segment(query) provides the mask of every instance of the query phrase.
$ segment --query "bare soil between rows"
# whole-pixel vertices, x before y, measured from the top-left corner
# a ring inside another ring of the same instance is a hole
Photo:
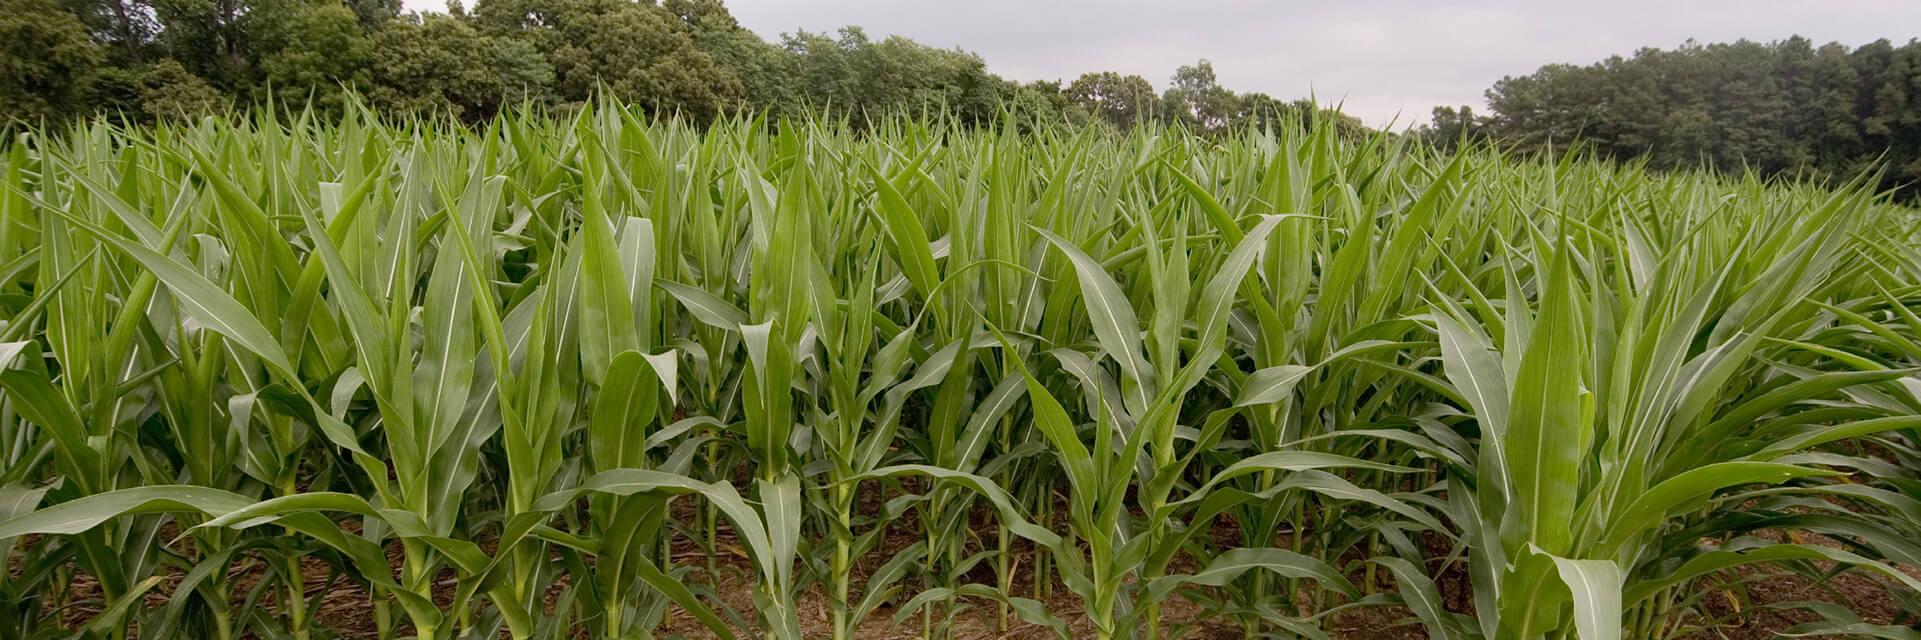
[[[1880,579],[1856,572],[1844,573],[1818,583],[1790,573],[1758,574],[1750,567],[1741,569],[1745,584],[1717,588],[1712,578],[1695,583],[1701,588],[1717,589],[1703,600],[1707,615],[1726,620],[1684,636],[1688,638],[1741,640],[1771,638],[1796,625],[1817,620],[1810,612],[1768,608],[1772,604],[1817,601],[1841,604],[1872,624],[1891,624],[1900,611]],[[378,638],[373,607],[364,588],[350,580],[329,580],[333,568],[317,558],[303,560],[306,596],[320,596],[320,606],[311,613],[315,624],[344,639]],[[672,553],[678,566],[697,567],[686,579],[712,589],[724,605],[750,621],[755,617],[753,564],[721,524],[716,579],[705,571],[706,556],[694,542],[677,538]],[[1403,607],[1352,608],[1322,619],[1322,630],[1337,640],[1427,638],[1425,628]],[[948,633],[960,640],[1052,639],[1050,628],[1024,623],[1010,612],[1003,628],[994,602],[962,600]],[[1093,637],[1094,628],[1077,597],[1056,581],[1043,594],[1035,594],[1032,549],[1017,545],[1011,594],[1041,600],[1052,614],[1066,621],[1075,637]],[[1180,631],[1176,638],[1225,639],[1245,637],[1236,619],[1200,619],[1202,607],[1177,597],[1163,605],[1163,628]],[[901,583],[905,593],[879,608],[856,629],[856,637],[889,640],[922,637],[921,614],[913,613],[896,623],[894,605],[909,599],[918,588],[911,576]],[[877,549],[856,560],[853,583],[857,590],[884,561],[921,538],[911,517],[892,523]],[[58,613],[69,628],[84,626],[100,609],[97,584],[82,572],[66,586],[69,605]],[[817,584],[800,595],[797,609],[806,638],[830,638],[832,613],[826,591]],[[1440,572],[1435,581],[1446,607],[1455,613],[1473,613],[1471,587],[1464,572],[1456,568]],[[715,636],[692,616],[674,606],[655,634],[659,637],[711,638]],[[231,565],[237,601],[267,572],[259,559],[247,558]],[[990,514],[978,513],[970,528],[976,545],[992,544],[999,534]],[[1348,576],[1370,594],[1394,589],[1392,577],[1385,571],[1375,572],[1372,583],[1357,569]],[[146,595],[146,607],[165,607],[180,576],[176,571]],[[1431,568],[1444,562],[1450,552],[1447,541],[1429,533],[1425,540]],[[444,606],[451,601],[457,578],[447,569],[436,583],[436,599]],[[1839,547],[1837,542],[1812,534],[1768,532],[1767,536]],[[996,581],[991,563],[981,563],[965,580],[990,585]],[[1221,521],[1211,533],[1220,541],[1233,541],[1239,534],[1232,521]],[[674,516],[688,522],[697,517],[692,501],[677,501]],[[272,589],[254,605],[278,609],[280,589]],[[564,575],[550,590],[549,610],[568,581]],[[389,546],[391,566],[402,566],[398,543]],[[396,608],[397,638],[411,633]],[[1192,571],[1193,563],[1183,557],[1170,572]],[[1703,625],[1707,620],[1677,619],[1675,624]],[[741,629],[742,637],[757,637],[753,629]],[[576,637],[592,637],[584,628]]]

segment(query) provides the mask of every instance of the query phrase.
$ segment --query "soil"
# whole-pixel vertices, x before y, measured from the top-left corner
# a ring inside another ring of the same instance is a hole
[[[1704,596],[1702,609],[1713,619],[1675,619],[1670,623],[1696,629],[1683,638],[1738,640],[1772,638],[1792,626],[1817,619],[1811,612],[1767,605],[1818,600],[1842,604],[1870,623],[1890,624],[1899,612],[1881,579],[1852,571],[1817,582],[1789,572],[1759,573],[1751,567],[1716,584],[1702,581],[1698,587],[1715,591]],[[376,638],[373,609],[363,588],[349,580],[329,581],[331,568],[320,559],[303,560],[307,596],[323,594],[313,620],[344,638]],[[1323,621],[1323,630],[1338,640],[1426,638],[1427,634],[1407,610],[1396,606],[1350,609]],[[1011,640],[1052,638],[1050,629],[1022,622],[1010,613],[1003,629],[994,602],[963,600],[951,626],[952,637],[967,640]],[[718,584],[711,585],[726,606],[751,619],[753,615],[753,567],[738,547],[722,542],[728,552],[718,561]],[[1241,639],[1241,628],[1231,619],[1196,620],[1202,607],[1176,597],[1162,607],[1166,628],[1183,628],[1183,639]],[[858,627],[856,637],[888,640],[918,638],[922,631],[920,613],[913,613],[895,625],[893,609],[884,605]],[[72,604],[59,613],[69,628],[78,628],[98,613],[97,585],[82,572],[67,584]],[[1076,597],[1057,582],[1040,599],[1051,613],[1066,620],[1075,637],[1092,637],[1093,628]],[[904,519],[855,568],[855,585],[861,585],[882,560],[918,540],[911,519]],[[801,595],[798,608],[806,637],[829,637],[831,617],[825,590],[813,587]],[[1435,577],[1445,605],[1453,612],[1472,613],[1472,599],[1466,578],[1458,569]],[[690,615],[674,607],[657,633],[660,637],[712,638],[712,634]],[[267,570],[260,562],[248,560],[234,563],[232,571],[242,598]],[[1034,597],[1030,554],[1021,553],[1012,591],[1024,597]],[[179,577],[175,572],[146,595],[146,606],[165,606]],[[677,562],[687,566],[704,565],[704,555],[690,542],[682,541],[674,550]],[[455,579],[450,571],[441,575],[435,598],[444,605],[450,600]],[[985,516],[975,522],[978,540],[993,540],[996,533]],[[1448,553],[1444,541],[1428,539],[1428,553],[1438,559]],[[992,569],[984,564],[967,579],[992,584]],[[1374,590],[1392,590],[1392,578],[1385,572],[1376,573]],[[1793,535],[1798,542],[1839,546],[1835,541],[1816,536]],[[277,590],[269,590],[257,606],[279,608]],[[388,549],[391,562],[400,565],[400,550],[397,544]],[[690,580],[710,580],[703,569],[690,574]],[[550,592],[559,593],[566,585],[564,578]],[[1358,572],[1350,577],[1359,585],[1364,581]],[[1231,534],[1216,530],[1216,536],[1231,539]],[[1174,571],[1192,570],[1192,566],[1175,566]],[[693,513],[675,514],[692,519]]]

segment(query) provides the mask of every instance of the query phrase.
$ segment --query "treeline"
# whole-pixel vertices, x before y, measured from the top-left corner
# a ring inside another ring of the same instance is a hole
[[[1206,59],[1178,69],[1161,90],[1142,76],[1090,71],[1071,81],[1018,82],[996,75],[972,52],[925,46],[900,36],[876,40],[855,26],[832,33],[795,32],[771,43],[739,25],[720,0],[477,0],[442,13],[402,14],[400,0],[0,0],[0,121],[37,122],[97,114],[141,123],[274,104],[335,113],[354,93],[389,115],[438,114],[472,122],[518,106],[570,108],[602,92],[653,111],[705,122],[723,114],[828,111],[863,127],[873,119],[901,113],[945,117],[972,124],[1011,119],[1027,127],[1037,122],[1104,123],[1121,129],[1156,121],[1210,133],[1287,118],[1329,118],[1345,129],[1361,131],[1360,122],[1302,101],[1224,88]],[[1921,196],[1921,42],[1818,46],[1798,37],[1771,43],[1687,44],[1671,50],[1650,49],[1588,65],[1548,65],[1529,75],[1504,78],[1487,92],[1490,114],[1463,107],[1440,107],[1419,134],[1444,147],[1464,141],[1489,141],[1526,152],[1579,147],[1608,158],[1643,161],[1660,170],[1710,165],[1815,180],[1843,180],[1886,163],[1882,187]]]
[[[340,109],[351,92],[392,114],[443,114],[472,122],[523,105],[566,107],[603,92],[658,113],[672,113],[698,121],[740,111],[781,114],[823,109],[865,125],[870,119],[898,113],[951,117],[970,124],[1011,117],[1028,121],[1105,122],[1121,128],[1156,119],[1211,132],[1282,117],[1320,118],[1310,101],[1286,101],[1222,88],[1207,60],[1178,69],[1164,92],[1140,76],[1095,71],[1068,82],[1018,83],[991,73],[977,54],[922,45],[902,37],[875,40],[855,26],[833,34],[798,32],[769,43],[739,25],[720,0],[474,0],[466,9],[454,2],[446,14],[402,14],[400,0],[0,0],[0,118],[32,121],[102,114],[137,121],[202,114],[268,102],[324,111]]]
[[[1470,107],[1437,108],[1426,134],[1444,146],[1463,140],[1486,139],[1521,150],[1566,149],[1575,144],[1612,159],[1644,159],[1651,167],[1666,169],[1694,167],[1706,163],[1727,170],[1752,169],[1764,175],[1843,181],[1886,162],[1882,188],[1898,190],[1910,198],[1921,196],[1921,59],[1921,40],[1897,46],[1884,39],[1855,49],[1836,43],[1819,46],[1802,37],[1769,43],[1687,44],[1671,50],[1650,49],[1588,65],[1547,65],[1530,75],[1504,78],[1486,93],[1491,114],[1476,114]]]

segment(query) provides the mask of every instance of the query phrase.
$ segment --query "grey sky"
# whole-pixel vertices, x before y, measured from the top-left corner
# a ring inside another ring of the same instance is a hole
[[[1223,85],[1238,91],[1261,91],[1285,100],[1314,94],[1379,127],[1398,117],[1401,125],[1424,121],[1433,105],[1483,104],[1482,92],[1502,76],[1524,74],[1552,62],[1588,63],[1646,46],[1671,47],[1685,41],[1775,40],[1796,34],[1856,46],[1884,37],[1899,43],[1921,35],[1921,0],[1620,0],[1597,2],[1356,0],[1352,1],[1158,0],[730,0],[726,3],[741,23],[770,41],[795,30],[830,31],[855,23],[876,38],[895,33],[937,47],[959,47],[981,54],[991,71],[1017,80],[1070,79],[1086,71],[1110,70],[1141,75],[1162,88],[1176,67],[1202,58],[1211,59]],[[445,0],[405,0],[410,8],[439,9]]]

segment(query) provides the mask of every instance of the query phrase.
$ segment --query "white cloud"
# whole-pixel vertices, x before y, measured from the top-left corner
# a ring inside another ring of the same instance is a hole
[[[1017,80],[1071,79],[1086,71],[1111,70],[1142,75],[1162,87],[1176,67],[1207,57],[1225,85],[1238,91],[1260,91],[1285,99],[1315,95],[1375,124],[1423,122],[1434,105],[1482,104],[1482,92],[1503,76],[1525,74],[1548,62],[1588,63],[1644,47],[1672,47],[1686,41],[1774,40],[1800,34],[1819,42],[1838,41],[1854,47],[1883,37],[1900,43],[1921,35],[1921,3],[1908,0],[1619,0],[1608,2],[1354,0],[1350,1],[1150,0],[730,0],[727,4],[742,24],[770,40],[795,30],[831,31],[848,24],[862,25],[872,37],[899,34],[933,46],[962,48],[981,54],[992,71]],[[439,10],[444,0],[405,0],[409,9]]]

